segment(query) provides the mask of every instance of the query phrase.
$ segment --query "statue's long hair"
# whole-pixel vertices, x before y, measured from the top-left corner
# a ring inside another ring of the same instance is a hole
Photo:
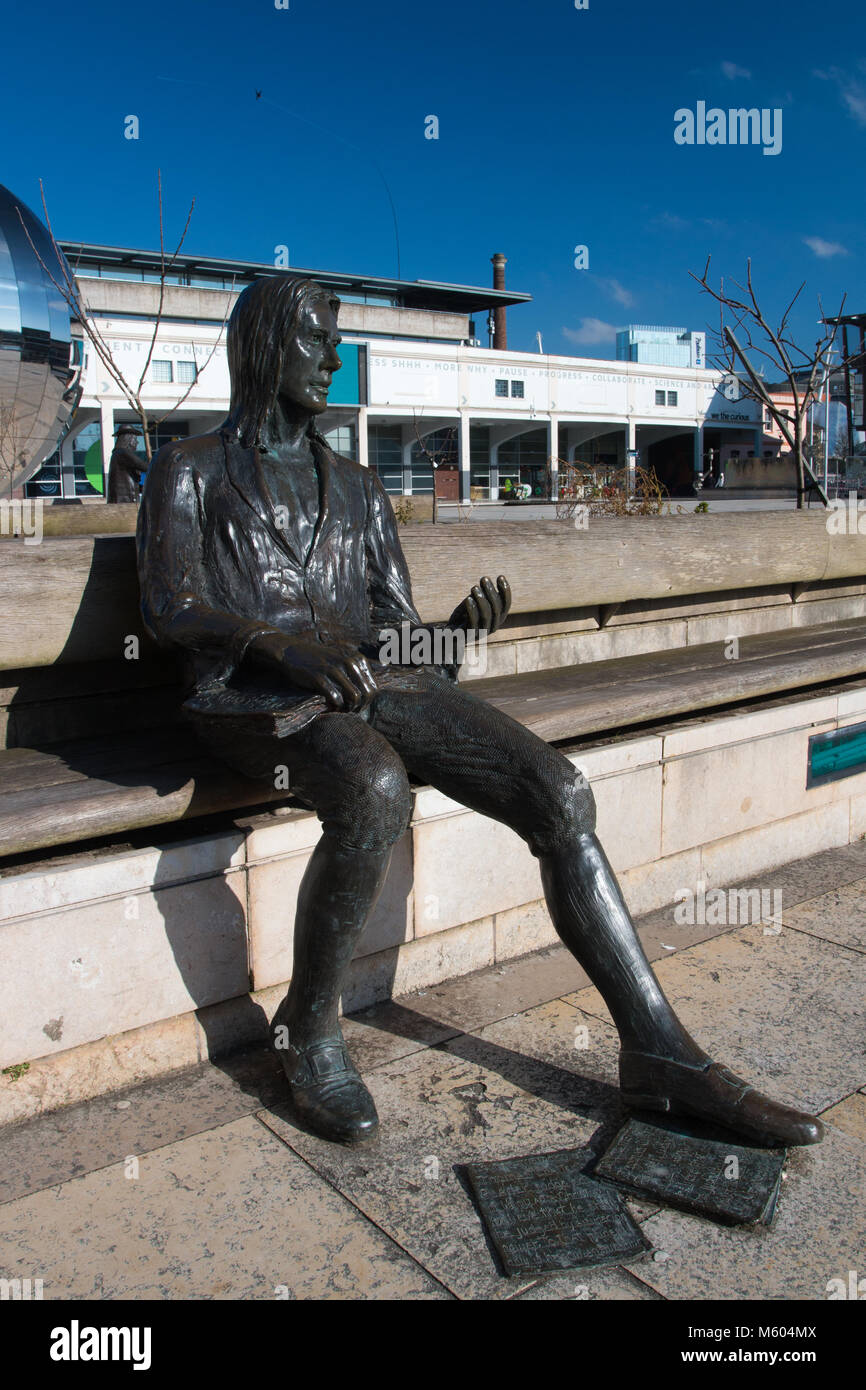
[[[336,317],[341,301],[312,279],[298,279],[287,276],[268,276],[255,281],[240,294],[230,317],[227,330],[227,352],[231,386],[229,415],[222,426],[246,447],[259,445],[261,429],[274,409],[282,376],[285,346],[300,325],[305,308],[323,300],[329,303]],[[311,419],[309,433],[315,434]]]

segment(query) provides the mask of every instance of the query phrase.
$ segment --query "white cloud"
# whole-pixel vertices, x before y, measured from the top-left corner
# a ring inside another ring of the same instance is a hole
[[[751,79],[752,75],[751,71],[741,67],[730,61],[723,61],[720,65],[722,73],[728,80],[733,81],[739,78],[746,79]]]
[[[635,302],[633,294],[618,281],[612,278],[599,277],[599,283],[617,302],[626,307],[631,307]]]
[[[583,346],[593,345],[614,339],[617,330],[614,325],[593,317],[583,317],[577,329],[563,328],[563,334],[571,342]]]
[[[838,255],[845,255],[849,254],[848,250],[840,243],[828,241],[819,237],[804,237],[802,241],[820,258],[829,258]]]
[[[843,104],[852,118],[861,126],[866,126],[866,87],[862,82],[840,69],[833,67],[826,70],[815,69],[812,74],[822,80],[829,81],[836,86]]]
[[[678,215],[665,210],[652,220],[654,223],[675,230],[682,230],[687,228],[690,224],[687,220]]]
[[[859,88],[852,86],[842,92],[842,99],[850,114],[861,125],[866,125],[866,94]]]

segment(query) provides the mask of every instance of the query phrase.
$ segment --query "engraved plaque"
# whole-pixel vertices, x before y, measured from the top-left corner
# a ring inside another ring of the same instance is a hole
[[[638,1196],[655,1198],[670,1206],[708,1217],[723,1224],[772,1224],[786,1155],[784,1150],[754,1148],[697,1137],[687,1130],[630,1119],[617,1135],[595,1169],[595,1176]]]
[[[617,1193],[611,1187],[598,1183],[581,1172],[592,1155],[588,1149],[582,1148],[496,1162],[466,1165],[464,1169],[477,1207],[506,1274],[548,1273],[633,1260],[652,1248]]]

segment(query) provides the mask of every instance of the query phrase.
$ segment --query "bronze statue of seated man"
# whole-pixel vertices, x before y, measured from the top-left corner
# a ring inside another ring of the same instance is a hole
[[[298,892],[292,983],[271,1024],[298,1118],[325,1139],[353,1142],[371,1136],[379,1125],[375,1107],[345,1048],[338,1019],[341,988],[356,944],[381,888],[393,846],[410,823],[410,774],[479,813],[505,823],[524,839],[539,862],[545,897],[555,929],[605,998],[621,1039],[620,1080],[629,1106],[702,1118],[763,1144],[809,1144],[823,1137],[819,1120],[763,1096],[706,1055],[677,1019],[643,952],[617,882],[596,834],[593,792],[565,756],[509,717],[458,686],[454,666],[390,667],[381,661],[381,631],[421,628],[390,502],[376,473],[334,454],[315,429],[339,361],[338,301],[315,282],[268,276],[250,285],[239,297],[227,328],[232,405],[220,431],[164,446],[152,464],[145,486],[137,536],[144,622],[158,641],[186,652],[193,686],[186,707],[204,741],[235,768],[274,787],[276,769],[287,768],[291,794],[315,809],[323,828]],[[509,613],[510,589],[502,578],[480,580],[446,625],[470,635],[495,632]]]

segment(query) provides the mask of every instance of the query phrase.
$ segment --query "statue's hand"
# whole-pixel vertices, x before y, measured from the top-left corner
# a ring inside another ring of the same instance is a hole
[[[469,594],[454,611],[448,623],[449,627],[461,629],[467,633],[482,632],[493,634],[502,626],[510,610],[512,599],[510,587],[505,577],[500,575],[495,586],[489,577],[482,578],[479,584],[474,586]]]
[[[282,672],[292,684],[315,691],[325,696],[332,708],[340,710],[357,710],[365,707],[378,690],[365,657],[345,644],[325,645],[309,637],[264,633],[253,639],[248,648],[248,653],[258,660]]]

